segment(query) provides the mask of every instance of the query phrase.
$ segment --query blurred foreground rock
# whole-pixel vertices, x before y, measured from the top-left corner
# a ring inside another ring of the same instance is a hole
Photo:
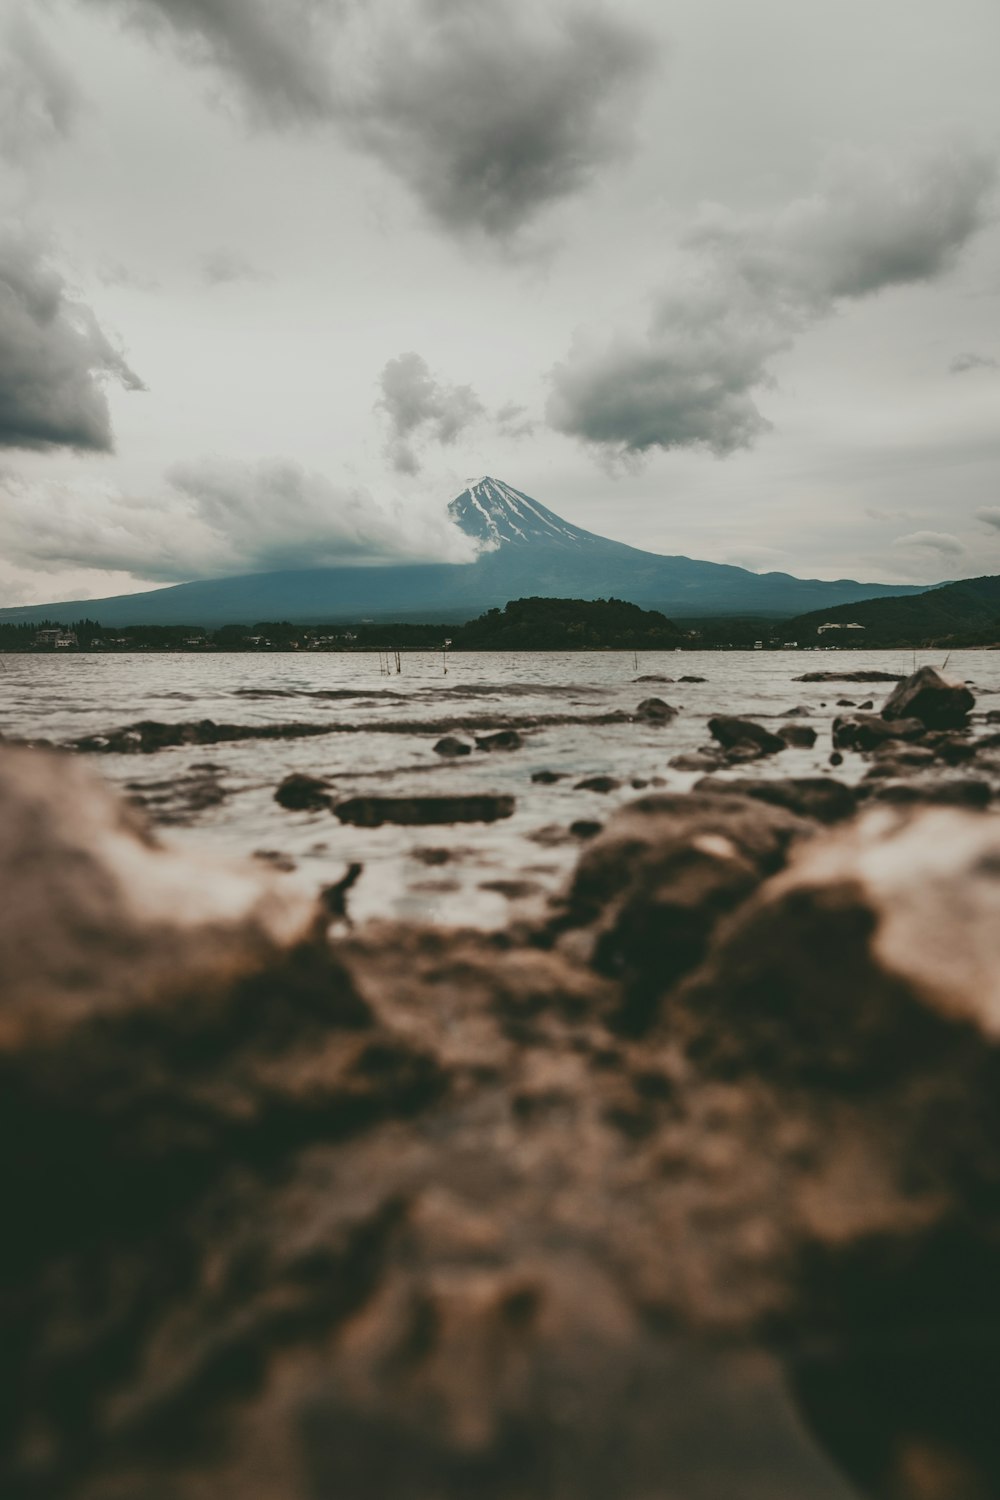
[[[587,845],[562,903],[541,927],[488,935],[382,924],[331,944],[318,906],[289,881],[206,867],[163,849],[75,764],[34,752],[0,754],[0,961],[0,1162],[5,1212],[0,1310],[0,1494],[17,1500],[844,1500],[856,1490],[887,1500],[975,1500],[1000,1493],[1000,1442],[992,1412],[1000,1342],[1000,820],[962,810],[880,808],[849,820],[847,803],[787,781],[782,806],[731,790],[638,798]]]

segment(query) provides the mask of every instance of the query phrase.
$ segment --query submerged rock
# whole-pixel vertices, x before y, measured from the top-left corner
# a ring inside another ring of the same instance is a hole
[[[744,718],[732,716],[716,716],[709,720],[708,727],[711,734],[726,750],[747,746],[752,747],[759,754],[768,755],[786,749],[786,741],[756,722]]]
[[[386,823],[405,825],[447,824],[461,822],[491,822],[510,817],[514,813],[515,803],[513,796],[502,794],[468,794],[445,796],[359,796],[336,804],[333,810],[340,821],[363,827],[378,827]]]
[[[789,724],[782,727],[779,731],[779,736],[787,746],[797,748],[810,748],[815,745],[817,738],[817,731],[811,726],[796,724]]]
[[[477,737],[475,743],[477,748],[483,751],[510,751],[522,748],[524,741],[522,736],[516,729],[504,729],[485,735]]]
[[[612,776],[604,774],[600,774],[586,778],[575,784],[575,790],[587,790],[605,794],[619,789],[622,784],[620,780]]]
[[[532,783],[543,785],[553,785],[566,778],[567,773],[555,771],[548,769],[543,769],[532,773],[531,778]]]
[[[838,749],[849,749],[863,752],[872,750],[889,740],[906,741],[922,738],[926,727],[920,719],[889,720],[877,715],[857,712],[850,716],[839,716],[834,720],[832,734],[834,747]]]
[[[331,802],[329,784],[320,778],[302,773],[292,773],[284,778],[275,793],[275,801],[285,808],[291,810],[317,810],[329,807]]]
[[[885,671],[880,669],[860,669],[852,671],[818,670],[809,672],[795,678],[794,681],[812,683],[850,682],[855,683],[898,682],[902,680],[903,674]]]
[[[435,753],[446,758],[457,758],[472,754],[473,747],[469,742],[452,735],[448,735],[438,740],[433,747]]]
[[[728,778],[708,776],[695,784],[695,792],[727,796],[751,797],[786,809],[800,816],[828,824],[842,821],[851,817],[857,809],[857,795],[853,788],[828,776],[789,778]]]
[[[883,706],[882,715],[886,720],[917,719],[929,729],[947,729],[964,727],[975,704],[974,696],[964,684],[947,679],[931,665],[921,668],[897,687]]]
[[[678,710],[661,699],[653,697],[642,700],[635,710],[635,718],[648,723],[667,723],[677,716]]]

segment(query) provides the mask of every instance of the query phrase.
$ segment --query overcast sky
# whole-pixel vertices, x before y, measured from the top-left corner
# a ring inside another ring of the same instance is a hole
[[[1000,571],[1000,88],[1000,5],[983,0],[571,0],[3,0],[0,82],[0,605],[95,596],[194,578],[327,562],[468,557],[444,510],[471,476],[499,476],[584,527],[643,548],[804,575],[921,582]]]

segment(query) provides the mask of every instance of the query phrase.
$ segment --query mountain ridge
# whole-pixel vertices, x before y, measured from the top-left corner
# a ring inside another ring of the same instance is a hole
[[[894,585],[842,580],[800,579],[785,573],[757,574],[733,565],[647,552],[579,528],[524,493],[488,475],[470,484],[448,507],[455,524],[482,545],[478,558],[472,563],[410,563],[274,571],[184,583],[147,592],[0,609],[0,620],[66,623],[86,615],[106,625],[161,624],[215,625],[283,619],[298,623],[428,618],[462,620],[524,596],[596,599],[611,596],[676,617],[740,615],[783,618],[866,599],[920,594],[936,585]]]

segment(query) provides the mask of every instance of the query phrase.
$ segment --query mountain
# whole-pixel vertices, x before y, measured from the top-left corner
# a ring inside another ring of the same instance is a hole
[[[815,637],[827,644],[858,644],[880,646],[915,646],[933,644],[995,644],[1000,642],[1000,576],[985,576],[941,586],[911,597],[872,599],[859,603],[811,612],[792,621],[786,628],[802,643]],[[824,625],[861,625],[862,630],[834,630],[817,633]]]
[[[921,587],[798,579],[785,573],[756,574],[738,567],[642,551],[576,527],[525,494],[487,476],[460,494],[449,507],[454,523],[484,546],[478,560],[467,564],[416,564],[281,571],[187,583],[140,594],[0,609],[0,620],[69,622],[87,615],[107,626],[141,624],[216,625],[282,619],[301,623],[387,619],[462,620],[524,596],[594,599],[612,596],[680,618],[713,615],[790,616],[867,598],[919,594]]]

